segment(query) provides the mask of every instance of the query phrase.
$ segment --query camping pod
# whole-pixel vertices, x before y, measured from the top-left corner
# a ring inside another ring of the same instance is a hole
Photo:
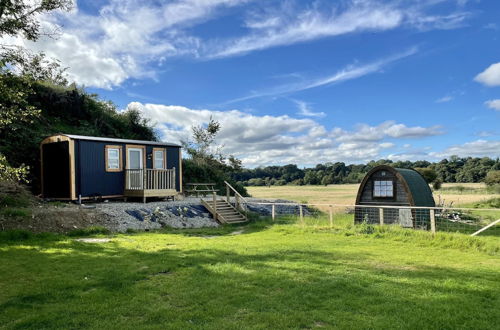
[[[369,171],[360,184],[356,199],[355,216],[355,222],[360,223],[364,222],[371,223],[398,224],[404,227],[422,228],[429,226],[430,213],[428,209],[422,208],[407,208],[409,207],[434,207],[435,205],[431,189],[422,175],[418,172],[412,169],[407,169],[395,168],[385,165],[380,165]],[[390,206],[387,208],[378,208],[375,206]],[[405,206],[406,208],[399,208],[396,206]]]

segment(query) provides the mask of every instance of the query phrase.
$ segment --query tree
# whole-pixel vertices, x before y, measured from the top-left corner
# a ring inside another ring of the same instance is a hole
[[[499,185],[500,185],[500,170],[494,170],[488,172],[484,181],[486,185],[490,186]]]
[[[33,54],[23,48],[1,44],[0,49],[0,133],[15,123],[30,123],[40,114],[40,110],[30,103],[30,98],[33,94],[33,85],[36,81],[45,80],[66,84],[67,82],[63,76],[64,70],[60,70],[59,63],[45,58],[44,54]],[[21,35],[28,40],[35,41],[44,33],[40,28],[40,23],[37,19],[39,14],[57,9],[69,9],[72,4],[72,0],[1,0],[0,5],[0,37]],[[10,166],[6,158],[0,154],[0,178],[20,181],[25,180],[29,168],[22,165],[17,168]]]
[[[54,34],[54,31],[41,31],[40,27],[40,23],[37,19],[38,15],[48,12],[53,11],[57,9],[68,10],[72,7],[72,0],[2,0],[0,3],[0,34],[3,36],[12,36],[14,37],[20,34],[28,40],[35,41],[43,34]]]
[[[437,174],[433,169],[429,168],[415,168],[416,172],[417,171],[423,176],[427,183],[429,183],[429,184],[435,181],[438,175]]]

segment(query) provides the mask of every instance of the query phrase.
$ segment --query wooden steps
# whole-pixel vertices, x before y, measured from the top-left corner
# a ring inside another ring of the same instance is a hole
[[[207,200],[201,199],[202,205],[205,206],[215,219],[221,223],[227,223],[231,224],[236,223],[240,223],[248,221],[247,217],[239,211],[232,205],[225,200],[221,199],[217,199],[215,203],[215,208],[213,200]]]

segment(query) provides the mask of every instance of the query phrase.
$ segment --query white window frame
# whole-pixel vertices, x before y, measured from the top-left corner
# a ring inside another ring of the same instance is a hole
[[[105,148],[105,163],[106,171],[109,172],[120,172],[123,170],[122,157],[122,147],[117,145],[106,145]],[[118,151],[118,155],[117,159],[110,156],[110,151]],[[111,167],[110,168],[111,164],[110,160],[117,161],[118,163],[118,167]]]
[[[374,180],[373,187],[373,197],[376,198],[394,198],[394,181],[390,180]]]
[[[164,148],[153,148],[153,169],[166,169],[166,149]],[[156,165],[157,157],[156,153],[161,151],[162,155],[162,165],[161,167],[157,167]]]

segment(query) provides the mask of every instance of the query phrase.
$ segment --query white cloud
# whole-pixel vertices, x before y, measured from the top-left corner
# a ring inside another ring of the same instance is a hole
[[[490,100],[485,102],[485,105],[489,108],[493,109],[497,111],[500,111],[500,99],[493,99],[495,100]]]
[[[334,128],[331,133],[338,141],[348,142],[353,141],[359,142],[380,141],[387,138],[419,138],[444,134],[443,133],[440,126],[422,127],[418,126],[412,127],[408,127],[403,124],[398,124],[393,121],[386,121],[377,126],[370,126],[366,124],[361,124],[356,127],[355,131],[346,131],[340,128]]]
[[[256,98],[274,96],[287,94],[310,89],[316,88],[346,81],[359,78],[369,74],[378,72],[390,64],[409,56],[413,55],[418,51],[417,47],[412,47],[406,51],[363,65],[350,65],[340,70],[333,74],[327,76],[311,79],[313,78],[305,79],[300,75],[301,80],[298,82],[280,85],[267,88],[265,90],[253,92],[252,94],[224,102],[224,104],[229,104]]]
[[[254,17],[245,25],[253,30],[248,35],[223,42],[217,40],[218,46],[210,45],[210,57],[227,57],[278,46],[288,45],[320,38],[328,37],[363,31],[381,31],[391,29],[401,24],[403,15],[401,11],[390,6],[368,1],[354,1],[342,13],[338,8],[331,6],[319,10],[313,7],[298,12],[288,1],[283,7],[268,9],[269,13],[257,13],[262,17],[259,21]]]
[[[192,125],[202,125],[207,123],[211,117],[220,122],[221,128],[217,143],[224,145],[226,153],[233,154],[243,160],[245,166],[253,167],[262,165],[296,163],[303,165],[313,165],[317,163],[331,161],[362,162],[381,157],[383,153],[396,146],[395,141],[386,141],[390,139],[421,138],[438,134],[437,128],[410,127],[393,122],[386,122],[377,126],[359,125],[352,131],[348,131],[338,128],[328,131],[323,125],[312,119],[298,119],[286,115],[280,116],[258,116],[237,110],[221,111],[203,109],[199,110],[178,106],[155,104],[145,104],[134,102],[127,107],[140,109],[143,115],[157,123],[157,127],[165,140],[173,142],[189,139]],[[368,133],[372,134],[370,138],[363,137]]]
[[[446,103],[451,101],[455,98],[452,96],[448,96],[450,95],[446,96],[445,96],[436,100],[435,102],[438,103]]]
[[[469,156],[474,157],[481,157],[488,156],[494,158],[500,157],[500,141],[492,141],[479,139],[479,140],[469,142],[459,145],[455,145],[448,148],[440,152],[432,152],[428,154],[432,156],[438,158],[445,158],[454,155],[465,157]]]
[[[277,5],[270,3],[265,6],[254,0],[175,0],[167,2],[131,0],[111,0],[91,14],[77,7],[67,14],[59,12],[41,16],[44,30],[52,30],[61,25],[59,40],[43,39],[36,44],[19,39],[15,42],[46,53],[62,61],[63,66],[67,66],[70,77],[80,84],[108,89],[120,85],[129,78],[155,78],[160,66],[171,57],[183,56],[200,59],[206,59],[240,55],[273,47],[288,45],[323,38],[361,32],[379,32],[406,26],[429,29],[454,28],[467,17],[464,13],[445,13],[441,17],[425,13],[434,3],[424,6],[418,1],[407,3],[396,1],[352,0],[339,2],[314,2],[304,5],[302,1],[294,0],[285,1]],[[244,28],[236,27],[234,37],[215,35],[201,36],[193,28],[224,15],[229,15],[244,20]],[[358,76],[379,70],[375,67],[353,67],[336,76],[326,77],[318,82],[312,81],[309,86],[299,86],[294,88],[308,88],[341,80],[352,79],[350,75]],[[240,7],[238,12],[226,9]]]
[[[311,105],[306,102],[299,100],[294,100],[292,101],[296,104],[299,111],[298,114],[302,116],[311,117],[324,117],[327,115],[323,112],[314,112],[311,107]]]
[[[482,72],[477,75],[474,79],[474,80],[487,86],[500,86],[500,61],[499,63],[495,63],[491,65]]]
[[[77,8],[71,12],[50,14],[41,16],[43,30],[56,30],[58,25],[63,26],[57,40],[43,36],[36,44],[19,38],[14,42],[61,60],[63,66],[68,67],[69,78],[83,85],[110,89],[121,84],[128,78],[154,78],[156,73],[151,64],[159,64],[168,57],[185,55],[196,56],[199,45],[199,39],[184,32],[184,28],[211,19],[219,8],[240,5],[248,1],[230,0],[179,0],[160,5],[137,0],[112,0],[100,8],[97,14],[93,15],[86,14]]]

